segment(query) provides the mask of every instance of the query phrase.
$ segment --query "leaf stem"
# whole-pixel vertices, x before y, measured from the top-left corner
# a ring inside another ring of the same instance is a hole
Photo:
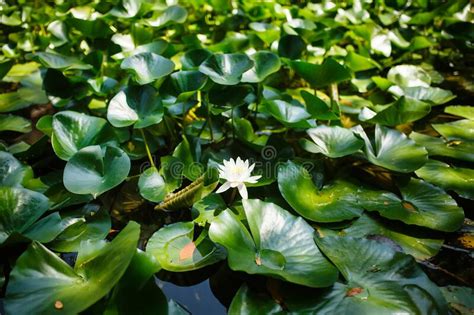
[[[148,145],[143,129],[139,129],[140,131],[145,144],[146,151],[148,156],[148,158],[152,167],[156,168],[155,164]]]

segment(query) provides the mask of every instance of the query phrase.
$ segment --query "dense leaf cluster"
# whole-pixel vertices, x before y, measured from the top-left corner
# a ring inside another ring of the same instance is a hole
[[[210,273],[223,266],[236,282],[227,305],[230,314],[291,313],[346,314],[446,314],[449,307],[462,312],[472,307],[472,290],[461,287],[437,287],[418,265],[438,254],[446,237],[470,222],[467,206],[474,197],[474,109],[468,105],[473,86],[451,74],[453,66],[468,65],[473,54],[474,28],[472,5],[466,0],[435,0],[269,1],[225,0],[153,1],[149,0],[45,1],[0,1],[0,287],[6,314],[76,314],[83,311],[101,314],[170,314],[187,312],[181,305],[167,298],[153,280],[157,271]],[[256,164],[253,173],[261,176],[257,183],[247,184],[249,199],[240,199],[235,188],[218,195],[215,188],[224,183],[216,168],[226,160],[239,157]]]

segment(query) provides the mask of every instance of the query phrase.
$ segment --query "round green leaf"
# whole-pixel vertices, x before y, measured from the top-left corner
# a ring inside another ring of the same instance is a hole
[[[400,220],[405,223],[427,227],[432,229],[450,232],[454,231],[461,227],[464,219],[464,212],[462,208],[458,207],[454,199],[443,191],[442,189],[420,180],[412,178],[408,184],[399,187],[402,197],[400,198],[391,192],[367,191],[361,195],[361,203],[364,208],[370,211],[377,211],[381,215],[390,219]]]
[[[298,127],[302,128],[311,126],[306,120],[312,116],[306,111],[304,107],[291,104],[282,100],[265,101],[263,110],[270,114],[279,121],[284,124],[289,126]]]
[[[140,195],[144,198],[148,200],[156,203],[162,201],[165,197],[168,192],[169,192],[166,186],[166,184],[163,178],[159,173],[156,167],[150,167],[143,172],[140,176],[138,184]]]
[[[183,70],[190,70],[199,68],[199,67],[205,60],[209,58],[212,54],[211,52],[205,49],[192,49],[194,50],[187,51],[180,59],[182,66]]]
[[[365,155],[370,162],[376,165],[395,171],[406,173],[408,173],[418,169],[425,164],[428,158],[428,153],[424,147],[418,145],[404,134],[396,130],[376,125],[375,132],[375,145],[373,145],[360,125],[353,128],[353,130],[365,141]]]
[[[147,245],[146,251],[154,256],[159,262],[163,269],[176,272],[189,271],[199,269],[225,259],[226,255],[225,251],[219,246],[215,244],[208,238],[206,234],[202,235],[196,240],[194,240],[194,223],[190,222],[180,222],[169,225],[163,227],[153,234]]]
[[[425,87],[421,86],[411,87],[407,87],[401,88],[397,86],[392,86],[387,90],[398,97],[404,96],[431,104],[432,106],[444,104],[448,102],[456,97],[451,91],[435,87]]]
[[[223,85],[234,85],[239,83],[243,74],[248,70],[251,69],[254,64],[252,60],[246,55],[242,53],[233,53],[231,54],[213,54],[199,66],[199,71],[210,77],[210,79],[216,83]]]
[[[139,225],[131,221],[117,236],[111,243],[99,242],[83,242],[74,269],[55,254],[39,243],[33,242],[28,249],[18,259],[10,275],[5,301],[6,312],[10,314],[77,314],[86,309],[100,299],[109,292],[123,275],[135,253],[140,231]]]
[[[7,152],[0,151],[0,186],[20,186],[24,178],[26,170],[24,166],[11,154]]]
[[[250,57],[254,63],[254,67],[245,72],[242,77],[242,82],[246,82],[255,83],[261,82],[267,77],[271,74],[277,72],[280,68],[281,65],[279,57],[275,54],[271,52],[267,51],[259,51],[251,56]]]
[[[102,144],[109,142],[115,142],[115,136],[112,129],[105,119],[100,118],[72,111],[63,111],[53,115],[53,130],[51,140],[53,149],[58,157],[67,161],[78,151],[83,148],[91,145]]]
[[[418,145],[425,147],[428,152],[430,156],[440,156],[449,157],[466,161],[474,162],[474,142],[469,142],[457,140],[451,141],[447,141],[442,138],[434,137],[415,132],[410,133],[410,138],[414,140]]]
[[[171,78],[174,85],[180,93],[190,92],[199,90],[204,87],[207,82],[207,76],[200,72],[196,70],[190,70],[188,71],[179,71],[171,74]]]
[[[465,118],[472,120],[474,120],[474,107],[470,106],[452,105],[454,106],[449,106],[445,107],[444,111],[447,113]]]
[[[30,132],[32,130],[31,126],[31,122],[27,119],[20,116],[18,116],[9,114],[7,115],[0,115],[0,132],[3,131],[12,131],[24,133]]]
[[[448,123],[440,124],[432,124],[433,128],[441,135],[448,140],[460,140],[474,142],[474,120],[463,119],[465,120],[460,120]]]
[[[370,240],[348,237],[332,237],[328,236],[317,240],[318,245],[327,257],[334,263],[346,280],[346,284],[337,283],[332,289],[318,298],[311,312],[315,314],[354,314],[385,315],[397,313],[418,314],[447,314],[447,305],[438,287],[425,275],[411,256],[395,251],[385,244]]]
[[[144,128],[159,123],[163,119],[164,111],[161,99],[158,97],[157,92],[152,86],[129,86],[128,88],[120,92],[112,98],[109,104],[107,112],[107,118],[114,127],[124,127],[134,125],[134,128]]]
[[[129,71],[133,76],[135,81],[141,85],[147,84],[159,79],[170,74],[174,70],[175,64],[170,60],[166,58],[151,52],[145,52],[138,54],[134,55],[123,60],[121,64],[121,68]]]
[[[469,168],[463,168],[451,166],[445,163],[433,160],[429,160],[424,166],[416,171],[416,175],[422,178],[426,181],[438,186],[446,190],[450,190],[454,191],[462,197],[469,199],[474,200],[474,170]]]
[[[70,191],[77,194],[91,194],[95,197],[113,188],[121,183],[128,175],[131,165],[129,157],[121,149],[110,146],[101,147],[97,145],[84,148],[77,152],[68,162],[65,167],[63,176],[64,186]]]
[[[244,211],[250,228],[250,232],[231,210],[227,210],[218,215],[212,222],[209,231],[209,235],[214,242],[221,244],[227,249],[229,266],[234,270],[244,271],[250,274],[261,274],[312,287],[323,287],[331,285],[337,278],[337,271],[321,254],[313,239],[314,231],[303,219],[296,217],[273,203],[268,203],[257,200],[243,200]]]
[[[405,226],[396,226],[392,224],[387,224],[373,218],[366,214],[357,219],[349,228],[343,230],[344,235],[363,238],[364,237],[377,239],[380,236],[389,238],[401,247],[404,252],[415,257],[416,259],[423,260],[430,258],[437,254],[443,244],[443,239],[438,239],[428,238],[421,233]]]
[[[17,233],[21,234],[48,210],[49,207],[47,198],[42,194],[22,188],[6,187],[0,187],[0,244],[6,241],[10,235]]]
[[[302,61],[295,61],[291,62],[291,68],[312,86],[316,88],[326,86],[335,83],[337,83],[351,79],[351,75],[350,71],[336,61],[331,58],[327,58],[322,64],[318,65]]]
[[[294,210],[307,219],[318,222],[336,222],[358,217],[363,212],[363,208],[358,204],[358,196],[361,191],[354,185],[348,182],[342,181],[338,181],[325,185],[320,192],[313,182],[309,173],[304,167],[290,161],[281,165],[278,171],[278,186],[281,193]]]
[[[420,86],[425,87],[429,87],[431,83],[431,75],[422,68],[418,66],[412,65],[398,65],[390,69],[387,75],[387,79],[391,81],[397,85],[401,87],[416,87]]]
[[[184,23],[186,19],[188,14],[185,8],[178,5],[170,5],[154,19],[151,19],[147,21],[150,26],[155,27],[162,27],[169,24],[174,23]]]
[[[332,158],[336,158],[352,154],[361,149],[364,143],[362,140],[355,136],[353,132],[349,129],[337,126],[329,126],[321,125],[315,128],[308,129],[307,132],[315,144],[315,150],[318,152],[312,151],[314,153],[319,153]]]
[[[66,70],[87,70],[92,68],[92,65],[86,64],[81,61],[75,57],[65,56],[57,53],[47,52],[39,52],[32,55],[32,59],[39,61],[44,67],[53,69]]]

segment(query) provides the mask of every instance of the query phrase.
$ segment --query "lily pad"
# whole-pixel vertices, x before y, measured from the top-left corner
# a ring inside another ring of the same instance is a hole
[[[462,197],[469,199],[474,200],[474,171],[473,169],[457,167],[435,160],[429,160],[424,166],[416,171],[416,175],[428,182],[438,186],[446,190],[450,190],[454,191]]]
[[[349,129],[337,126],[330,126],[320,125],[319,127],[313,128],[307,130],[307,134],[311,137],[315,145],[315,150],[311,153],[320,153],[331,158],[336,158],[346,156],[359,151],[365,143],[361,139],[355,136],[353,132]]]
[[[375,132],[375,144],[374,146],[361,126],[357,126],[352,129],[365,141],[365,154],[368,160],[374,164],[397,172],[408,173],[418,169],[426,163],[428,159],[428,153],[424,147],[418,145],[404,134],[396,130],[376,125]]]
[[[228,254],[228,262],[231,269],[246,272],[250,274],[261,274],[312,287],[321,287],[330,286],[337,278],[337,271],[321,254],[313,239],[314,231],[303,219],[296,217],[273,203],[268,203],[257,200],[243,200],[244,211],[250,228],[250,232],[231,210],[227,210],[218,215],[213,221],[209,230],[209,235],[213,241],[226,247]]]
[[[242,77],[242,82],[246,82],[255,83],[261,82],[267,77],[273,73],[277,72],[280,68],[281,64],[278,55],[268,51],[259,51],[251,56],[250,55],[250,59],[253,60],[254,64],[253,68],[244,73]]]
[[[194,223],[190,222],[179,222],[160,228],[150,239],[147,245],[146,251],[154,256],[165,270],[177,272],[189,271],[199,269],[225,259],[226,255],[225,251],[220,246],[213,243],[207,236],[207,232],[203,231],[201,235],[195,240],[194,237]]]
[[[24,166],[11,154],[7,152],[0,151],[0,186],[20,186],[25,176],[26,171]]]
[[[253,67],[254,63],[248,56],[242,53],[233,53],[231,54],[213,54],[199,66],[199,71],[210,77],[210,79],[216,83],[224,85],[234,85],[239,83],[244,73]]]
[[[123,275],[135,253],[140,231],[139,225],[131,221],[112,242],[108,243],[103,242],[99,243],[84,242],[79,252],[74,268],[70,266],[55,254],[39,243],[33,242],[28,249],[18,259],[14,268],[11,272],[5,299],[5,309],[8,314],[29,314],[33,313],[50,314],[58,313],[65,314],[76,314],[86,309],[107,294]]]
[[[445,107],[444,111],[447,113],[465,118],[472,120],[474,120],[474,108],[471,106],[452,105],[454,106],[449,106]]]
[[[174,85],[180,93],[190,92],[199,90],[203,88],[206,84],[208,79],[206,75],[196,70],[189,70],[187,71],[181,71],[171,74],[171,78]]]
[[[58,157],[66,161],[70,159],[76,152],[83,148],[91,145],[109,143],[115,143],[115,136],[112,129],[105,119],[84,114],[72,111],[63,111],[53,115],[53,130],[51,140],[54,151]]]
[[[431,282],[418,266],[413,257],[397,252],[383,244],[377,243],[376,241],[349,237],[328,237],[317,239],[318,245],[324,253],[336,266],[346,280],[345,284],[337,283],[331,290],[316,299],[315,305],[312,309],[312,313],[322,314],[326,313],[335,314],[390,314],[402,312],[409,314],[447,314],[447,305],[440,291],[435,284]],[[348,257],[355,257],[349,260]]]
[[[327,58],[321,65],[312,64],[307,62],[301,61],[295,61],[291,62],[291,68],[304,79],[313,87],[316,88],[325,86],[336,83],[342,82],[351,79],[351,75],[350,71],[336,61],[331,58]]]
[[[429,103],[433,106],[445,104],[456,97],[451,91],[435,87],[425,87],[421,86],[401,88],[397,86],[392,86],[387,90],[396,96],[399,97],[403,96],[417,100]]]
[[[166,58],[151,52],[146,52],[138,54],[129,57],[123,60],[121,64],[121,68],[128,70],[132,74],[135,81],[141,85],[147,84],[166,76],[170,74],[174,70],[175,64],[170,60]]]
[[[22,118],[24,117],[8,114],[10,115],[1,115],[0,113],[0,132],[3,131],[12,131],[24,133],[30,132],[32,130],[31,123],[28,119]]]
[[[359,119],[362,121],[368,121],[387,126],[394,126],[408,123],[419,120],[429,114],[431,110],[431,105],[427,103],[410,98],[401,97],[393,103],[385,105],[374,106],[374,108],[369,108],[367,107],[363,108],[359,115]]]
[[[472,298],[474,294],[474,289],[468,287],[450,286],[446,286],[440,288],[444,296],[448,303],[451,313],[454,314],[468,315],[473,313],[474,309],[474,302]]]
[[[297,213],[310,220],[317,222],[336,222],[345,220],[360,216],[364,209],[358,203],[359,195],[361,192],[357,186],[348,182],[340,180],[327,184],[320,190],[316,187],[311,178],[310,174],[304,167],[290,161],[281,165],[278,171],[278,186],[281,193],[285,199]]]
[[[386,237],[392,240],[403,249],[404,252],[415,257],[416,259],[423,260],[430,258],[437,254],[443,244],[443,239],[428,238],[421,233],[419,233],[405,226],[398,227],[376,220],[368,215],[363,215],[348,228],[343,230],[344,235],[352,237],[358,237],[375,238],[379,236]]]
[[[40,62],[44,67],[53,69],[64,70],[62,71],[69,70],[87,70],[92,68],[92,65],[83,62],[75,57],[65,56],[57,53],[47,52],[39,52],[32,55],[32,59]]]
[[[433,128],[441,135],[448,140],[459,140],[472,142],[474,143],[474,120],[463,119],[465,120],[460,120],[448,123],[440,124],[432,124]]]
[[[64,168],[64,173],[63,177],[64,185],[69,191],[78,194],[91,194],[95,197],[113,188],[121,183],[127,177],[130,170],[131,163],[129,158],[124,151],[118,148],[110,146],[103,147],[96,145],[83,148],[73,155]]]
[[[426,148],[430,156],[440,156],[449,157],[470,162],[474,162],[474,143],[470,142],[456,140],[450,141],[444,140],[443,138],[435,137],[430,136],[415,132],[410,133],[410,138],[414,140],[418,144]]]
[[[451,232],[460,228],[464,219],[464,212],[462,208],[458,207],[455,200],[440,188],[420,180],[412,178],[408,184],[398,186],[402,196],[401,198],[394,194],[389,192],[371,191],[368,190],[362,194],[361,203],[364,208],[370,211],[376,211],[386,218],[399,220],[407,224],[412,224],[427,227],[433,229],[447,232]]]
[[[318,97],[306,91],[302,90],[301,95],[305,102],[307,111],[311,114],[312,118],[320,120],[339,120],[338,114],[332,109],[322,100]]]
[[[0,211],[0,244],[4,243],[11,235],[16,233],[20,234],[25,231],[29,227],[47,211],[49,207],[47,198],[43,194],[22,188],[10,187],[1,186],[0,189]]]
[[[164,199],[167,194],[175,189],[174,185],[170,185],[166,183],[164,179],[155,167],[150,167],[143,172],[140,176],[138,184],[139,191],[141,196],[146,199],[153,202],[160,202]]]
[[[144,128],[159,123],[163,119],[164,111],[161,99],[158,97],[157,92],[152,86],[130,86],[125,90],[120,92],[112,98],[109,104],[107,112],[107,118],[114,127],[124,127],[134,125],[134,128]]]
[[[398,65],[390,69],[387,75],[387,79],[401,87],[417,87],[421,86],[425,87],[429,87],[431,83],[431,75],[422,68],[418,66],[412,65]]]
[[[294,105],[290,103],[286,102],[282,100],[271,100],[264,103],[264,108],[262,109],[270,114],[276,119],[282,123],[289,126],[302,128],[311,126],[306,120],[312,117],[311,116],[304,107]]]

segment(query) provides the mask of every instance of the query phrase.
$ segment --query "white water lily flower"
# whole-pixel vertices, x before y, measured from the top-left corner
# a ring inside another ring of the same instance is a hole
[[[251,176],[251,172],[254,170],[255,164],[250,165],[248,160],[243,161],[239,156],[236,160],[232,159],[223,161],[223,165],[219,165],[219,174],[220,178],[227,180],[216,192],[221,193],[231,188],[237,187],[240,195],[243,199],[247,199],[248,195],[245,183],[257,183],[258,179],[260,179],[262,175]]]

